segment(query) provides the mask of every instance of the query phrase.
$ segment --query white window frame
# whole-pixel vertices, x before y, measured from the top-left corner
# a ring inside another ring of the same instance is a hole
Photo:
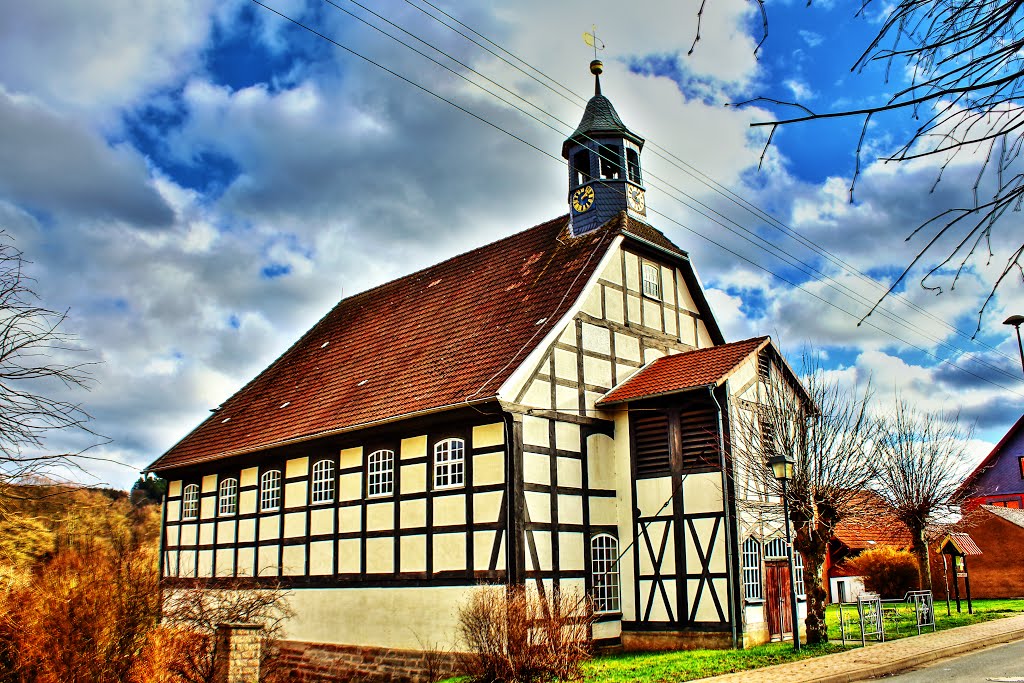
[[[324,459],[315,463],[312,469],[311,496],[311,504],[324,504],[333,502],[335,493],[335,471],[334,462],[329,459]]]
[[[465,440],[460,438],[448,438],[436,443],[434,449],[434,489],[449,489],[463,487],[465,480]]]
[[[220,482],[218,493],[218,516],[232,516],[237,514],[238,506],[238,480],[234,478],[226,478]]]
[[[768,540],[764,546],[764,558],[783,559],[788,559],[788,554],[785,539],[780,537]]]
[[[260,508],[261,512],[270,512],[279,510],[281,506],[282,485],[281,480],[281,470],[267,470],[261,475],[260,482]]]
[[[645,261],[641,261],[641,284],[642,294],[646,297],[661,301],[661,277],[660,268],[657,264]],[[654,277],[648,277],[649,274]]]
[[[592,593],[594,613],[598,614],[621,613],[621,592],[618,551],[618,541],[612,534],[601,533],[593,536],[590,541]]]
[[[805,597],[805,577],[803,559],[801,554],[794,549],[793,552],[794,581],[795,591],[798,597]]]
[[[763,600],[761,569],[762,546],[760,541],[755,537],[751,536],[742,545],[742,572],[744,599],[748,601]]]
[[[371,498],[393,495],[394,490],[394,462],[395,456],[394,451],[387,449],[380,449],[370,454],[367,458],[367,496]]]
[[[182,498],[182,520],[191,520],[198,519],[199,513],[199,486],[196,484],[190,484],[184,487]]]

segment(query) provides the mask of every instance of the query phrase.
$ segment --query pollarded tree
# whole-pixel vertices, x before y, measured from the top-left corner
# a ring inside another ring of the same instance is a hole
[[[66,363],[59,359],[79,352],[74,337],[62,329],[67,315],[40,305],[31,280],[24,271],[25,261],[22,253],[14,247],[7,235],[0,230],[0,513],[4,496],[18,495],[18,490],[9,486],[39,476],[53,476],[54,471],[80,468],[79,459],[82,453],[50,452],[45,449],[46,437],[58,431],[79,431],[88,436],[92,445],[98,437],[88,428],[89,416],[79,404],[61,398],[62,388],[86,388],[89,380],[88,363]]]
[[[923,587],[930,590],[932,586],[926,530],[937,512],[944,508],[966,474],[964,458],[965,448],[974,430],[960,425],[958,416],[914,408],[904,400],[897,400],[895,408],[889,416],[883,419],[879,439],[875,489],[892,507],[896,515],[911,531],[914,552],[917,557]]]
[[[759,434],[761,438],[748,438],[746,443],[733,442],[732,451],[737,472],[749,477],[751,484],[745,492],[770,503],[782,497],[782,486],[774,476],[768,461],[777,454],[786,454],[795,459],[794,476],[786,485],[795,551],[803,558],[807,604],[806,635],[808,643],[826,642],[828,638],[825,617],[827,594],[824,584],[823,571],[828,545],[840,520],[856,512],[865,499],[862,493],[871,480],[876,423],[870,416],[870,386],[847,388],[823,370],[811,355],[805,354],[803,385],[813,405],[807,406],[800,393],[773,372],[762,379],[757,403],[746,403],[746,409],[737,411],[737,425],[743,434]],[[763,508],[765,504],[750,500],[744,509]],[[781,520],[781,507],[776,503],[774,511]]]

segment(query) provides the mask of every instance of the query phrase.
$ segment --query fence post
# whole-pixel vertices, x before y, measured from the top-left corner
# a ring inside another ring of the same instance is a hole
[[[217,625],[215,638],[214,683],[258,683],[260,672],[262,624],[224,623]]]

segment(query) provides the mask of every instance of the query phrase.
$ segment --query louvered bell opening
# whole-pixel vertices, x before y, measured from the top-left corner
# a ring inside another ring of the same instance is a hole
[[[634,443],[634,453],[637,478],[648,478],[668,475],[670,470],[669,427],[668,414],[656,412],[631,413],[630,417]]]
[[[758,366],[760,379],[763,381],[767,381],[770,377],[771,360],[766,352],[763,351],[758,354]]]
[[[682,473],[688,473],[706,471],[720,468],[717,411],[712,405],[685,405],[680,412],[681,457]]]

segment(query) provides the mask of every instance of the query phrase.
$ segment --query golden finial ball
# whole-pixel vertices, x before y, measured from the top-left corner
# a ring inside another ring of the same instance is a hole
[[[593,60],[590,64],[590,72],[596,76],[599,75],[603,72],[603,63],[599,60]]]

